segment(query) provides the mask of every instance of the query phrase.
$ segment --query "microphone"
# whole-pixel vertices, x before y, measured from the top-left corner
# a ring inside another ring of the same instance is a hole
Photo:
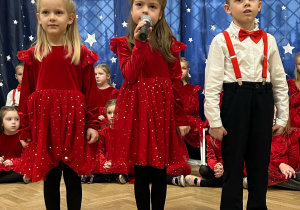
[[[146,15],[144,15],[141,19],[141,21],[144,21],[148,23],[142,27],[141,27],[140,31],[139,38],[141,41],[146,41],[148,37],[148,33],[149,29],[150,28],[152,24],[152,20],[150,16]]]

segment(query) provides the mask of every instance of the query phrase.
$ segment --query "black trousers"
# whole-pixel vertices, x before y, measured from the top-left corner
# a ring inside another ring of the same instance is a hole
[[[272,84],[268,82],[265,86],[260,83],[244,82],[241,87],[236,83],[228,83],[223,85],[224,89],[223,101],[221,108],[221,117],[223,125],[228,133],[223,139],[222,146],[222,152],[224,172],[222,196],[220,208],[223,210],[243,210],[243,186],[242,184],[244,161],[246,166],[248,185],[248,195],[247,210],[267,210],[266,197],[268,182],[268,167],[270,159],[270,152],[272,136],[272,129],[274,113],[274,102],[272,88]]]

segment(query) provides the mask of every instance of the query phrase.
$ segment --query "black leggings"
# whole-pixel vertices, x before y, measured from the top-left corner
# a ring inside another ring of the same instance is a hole
[[[63,164],[63,175],[66,188],[67,205],[69,210],[81,210],[82,194],[81,179],[75,171],[71,169],[67,164]],[[60,210],[60,185],[62,173],[62,166],[60,165],[50,170],[44,182],[44,196],[46,208],[48,210]]]
[[[138,210],[150,210],[150,196],[151,198],[152,210],[162,210],[164,209],[167,190],[166,177],[166,169],[160,169],[154,168],[150,166],[142,166],[134,165],[135,177],[134,189],[135,193],[135,197]],[[149,184],[152,183],[151,192],[150,194]]]
[[[23,175],[20,174],[16,172],[12,171],[1,171],[0,174],[0,183],[7,183],[22,182],[23,180]]]
[[[205,165],[201,165],[199,171],[200,174],[205,180],[202,179],[200,183],[200,186],[203,187],[222,187],[223,177],[224,176],[222,176],[218,178],[215,177],[214,172],[210,167]]]

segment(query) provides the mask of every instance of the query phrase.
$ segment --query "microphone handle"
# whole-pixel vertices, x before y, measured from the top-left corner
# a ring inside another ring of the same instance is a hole
[[[139,37],[140,40],[145,42],[146,41],[147,41],[148,36],[148,32],[150,25],[151,24],[147,22],[147,24],[145,26],[141,27]]]

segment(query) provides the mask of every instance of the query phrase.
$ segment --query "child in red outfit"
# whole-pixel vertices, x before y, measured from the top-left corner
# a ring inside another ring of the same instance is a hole
[[[183,107],[181,95],[182,91],[181,72],[179,56],[179,52],[185,49],[186,45],[176,40],[165,19],[164,10],[168,0],[130,0],[131,10],[130,24],[131,26],[129,35],[111,39],[110,47],[114,53],[118,55],[122,73],[125,80],[119,93],[116,108],[116,119],[113,126],[118,133],[116,140],[114,152],[111,155],[112,163],[123,162],[127,161],[135,166],[135,196],[138,209],[149,209],[151,204],[153,209],[163,209],[165,204],[166,192],[167,187],[166,182],[166,168],[170,165],[177,164],[185,161],[183,156],[180,152],[181,143],[178,139],[178,134],[184,136],[190,130]],[[141,29],[148,23],[140,19],[146,15],[152,19],[148,33],[148,38],[143,42],[139,37]],[[151,195],[149,187],[150,181],[152,183]]]
[[[21,156],[22,151],[22,147],[19,140],[19,135],[17,131],[20,124],[20,120],[16,109],[8,106],[3,106],[0,111],[0,124],[1,122],[0,129],[0,183],[5,183],[18,182],[23,181],[23,175],[13,171]],[[28,180],[24,180],[25,183],[28,183]]]
[[[100,126],[103,128],[109,125],[109,123],[106,117],[105,110],[105,106],[107,102],[111,99],[113,99],[117,98],[119,90],[111,86],[111,75],[109,66],[105,64],[99,64],[94,68],[97,86],[98,88],[98,96],[101,100],[99,102],[99,117],[98,117],[101,122]]]
[[[127,167],[126,165],[117,165],[111,166],[111,162],[107,160],[108,155],[114,146],[111,142],[111,125],[114,118],[114,114],[116,102],[116,99],[112,99],[107,102],[105,107],[106,113],[110,126],[98,130],[99,134],[99,143],[97,144],[90,145],[93,149],[95,154],[94,155],[95,159],[93,168],[92,172],[93,174],[89,176],[82,176],[82,182],[89,183],[116,182],[124,184],[126,183]]]
[[[92,159],[88,145],[98,140],[98,130],[99,126],[97,100],[97,87],[95,79],[93,65],[98,59],[98,55],[81,45],[76,16],[76,7],[73,0],[37,0],[38,33],[36,46],[24,51],[18,52],[18,56],[25,64],[19,109],[21,120],[20,138],[26,148],[19,163],[14,170],[25,175],[33,181],[44,180],[44,194],[46,209],[60,209],[60,185],[62,174],[66,185],[68,209],[76,210],[81,208],[82,192],[80,175],[89,174]]]
[[[291,127],[293,127],[300,128],[300,108],[299,110],[300,102],[300,52],[296,54],[295,59],[295,69],[294,73],[295,75],[295,79],[290,79],[288,80],[289,92],[290,101],[289,106],[290,121]]]

